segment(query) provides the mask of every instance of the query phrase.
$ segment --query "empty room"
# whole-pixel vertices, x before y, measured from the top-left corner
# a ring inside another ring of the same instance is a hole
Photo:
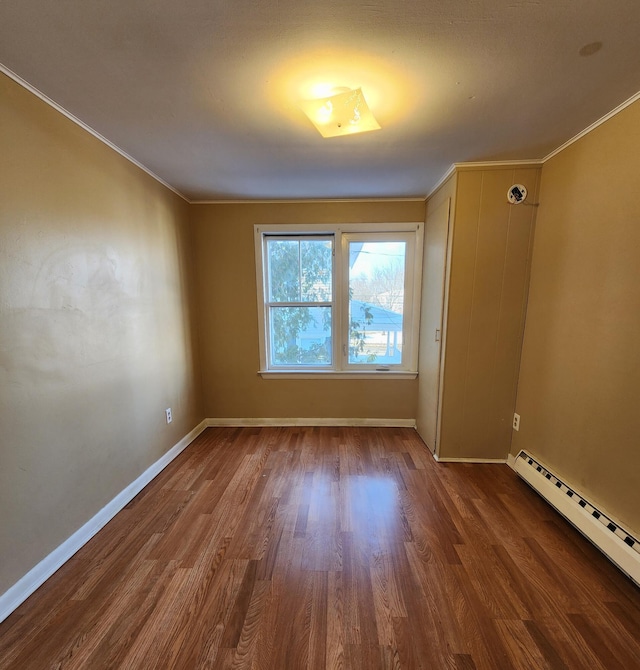
[[[0,2],[0,668],[4,670],[150,668],[553,670],[640,669],[640,179],[640,5],[632,0],[533,2],[267,1]]]

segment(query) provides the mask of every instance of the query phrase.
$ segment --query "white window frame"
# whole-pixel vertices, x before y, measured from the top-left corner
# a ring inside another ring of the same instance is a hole
[[[258,372],[264,378],[381,378],[413,378],[417,377],[421,285],[422,281],[423,223],[419,222],[397,223],[353,224],[259,225],[254,226],[260,368]],[[332,365],[319,367],[289,366],[270,366],[268,334],[269,330],[267,302],[268,290],[265,269],[266,239],[281,236],[325,235],[334,237],[332,334]],[[349,335],[348,322],[348,274],[349,270],[348,241],[376,241],[386,239],[407,242],[405,264],[405,289],[403,323],[403,365],[352,364],[348,362]]]

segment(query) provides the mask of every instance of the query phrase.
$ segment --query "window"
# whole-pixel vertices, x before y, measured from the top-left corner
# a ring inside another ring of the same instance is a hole
[[[422,223],[409,224],[354,224],[338,226],[255,226],[260,348],[260,371],[264,376],[342,374],[350,377],[355,374],[397,376],[416,375],[422,245]]]
[[[293,237],[267,236],[265,240],[266,270],[266,292],[265,307],[268,326],[269,358],[268,367],[291,366],[330,367],[333,362],[332,329],[333,295],[333,237],[297,236]]]

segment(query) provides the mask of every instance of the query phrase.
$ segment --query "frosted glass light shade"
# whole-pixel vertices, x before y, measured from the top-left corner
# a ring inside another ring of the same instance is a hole
[[[300,107],[324,138],[353,134],[380,129],[380,126],[368,106],[361,89],[359,88],[314,100],[305,100],[300,102]]]

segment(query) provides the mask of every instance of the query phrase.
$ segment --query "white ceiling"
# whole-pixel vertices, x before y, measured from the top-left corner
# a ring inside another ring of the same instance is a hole
[[[454,162],[540,159],[640,90],[640,1],[634,0],[409,0],[123,0],[0,0],[0,63],[96,131],[192,201],[254,199],[425,197]],[[328,87],[361,87],[383,130],[323,140],[297,106],[297,100],[310,96],[320,83]],[[603,48],[591,55],[580,55],[581,48],[600,41]]]

